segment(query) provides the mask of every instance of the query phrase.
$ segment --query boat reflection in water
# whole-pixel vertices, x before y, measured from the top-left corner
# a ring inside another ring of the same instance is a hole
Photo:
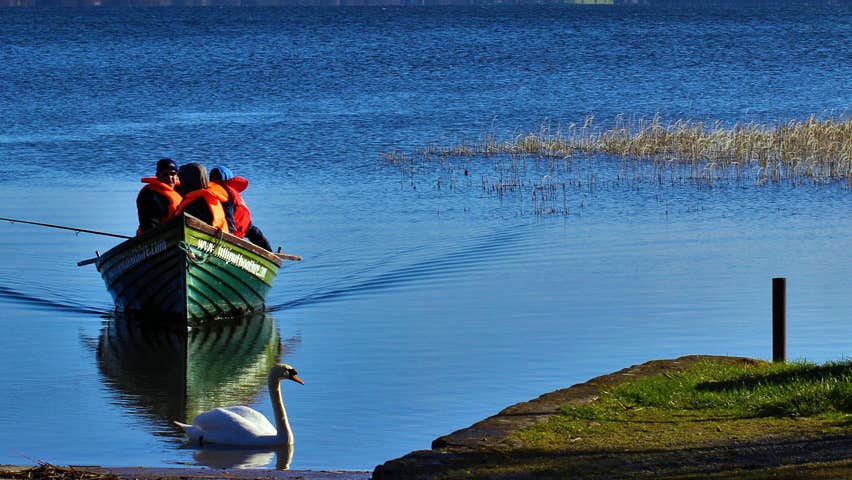
[[[265,313],[242,318],[191,327],[158,324],[131,318],[118,317],[107,322],[101,332],[97,347],[97,362],[105,383],[118,397],[118,403],[145,419],[145,424],[154,426],[153,434],[183,439],[183,432],[172,424],[173,419],[189,423],[195,415],[214,407],[249,404],[259,395],[267,395],[267,376],[270,368],[299,343],[298,336],[282,342],[272,317]],[[272,456],[276,455],[276,468],[287,469],[292,457],[292,447],[260,449],[210,448],[196,450],[194,457],[199,464],[220,468],[262,468],[272,464]]]

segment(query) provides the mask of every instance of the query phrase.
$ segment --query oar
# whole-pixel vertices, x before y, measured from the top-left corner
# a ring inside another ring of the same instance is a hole
[[[83,266],[91,264],[96,262],[99,258],[99,253],[96,249],[96,257],[91,258],[79,261],[76,266]]]
[[[281,252],[281,246],[279,246],[274,254],[278,257],[285,260],[298,261],[303,261],[302,257],[295,255],[285,253]]]
[[[11,218],[0,217],[0,220],[4,220],[13,223],[22,223],[53,228],[69,230],[73,231],[93,234],[128,239],[133,238],[130,236],[93,230],[59,225],[43,223]]]

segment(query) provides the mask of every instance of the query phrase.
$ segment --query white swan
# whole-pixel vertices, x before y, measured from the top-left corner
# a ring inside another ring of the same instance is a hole
[[[183,429],[191,442],[201,445],[208,444],[249,446],[292,445],[294,439],[283,403],[279,381],[286,379],[304,384],[293,367],[285,364],[276,364],[270,370],[268,377],[268,388],[274,412],[276,426],[272,425],[263,414],[247,406],[218,407],[197,415],[190,425],[175,421],[174,423]]]

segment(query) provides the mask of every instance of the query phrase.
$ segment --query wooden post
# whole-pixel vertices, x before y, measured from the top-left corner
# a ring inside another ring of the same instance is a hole
[[[782,277],[772,279],[772,356],[773,362],[786,362],[786,279]]]

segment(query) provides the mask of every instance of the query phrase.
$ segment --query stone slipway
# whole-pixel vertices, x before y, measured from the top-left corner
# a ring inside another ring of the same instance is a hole
[[[762,361],[743,357],[691,355],[674,359],[656,360],[629,367],[613,373],[594,378],[589,381],[542,395],[535,399],[510,406],[497,414],[468,427],[438,438],[432,442],[432,449],[416,451],[378,466],[373,473],[374,480],[440,477],[440,472],[446,468],[459,468],[468,463],[475,467],[482,459],[477,454],[515,447],[508,434],[549,418],[559,413],[561,406],[567,403],[585,403],[593,401],[602,390],[637,377],[681,370],[699,361],[708,360],[755,364]]]

